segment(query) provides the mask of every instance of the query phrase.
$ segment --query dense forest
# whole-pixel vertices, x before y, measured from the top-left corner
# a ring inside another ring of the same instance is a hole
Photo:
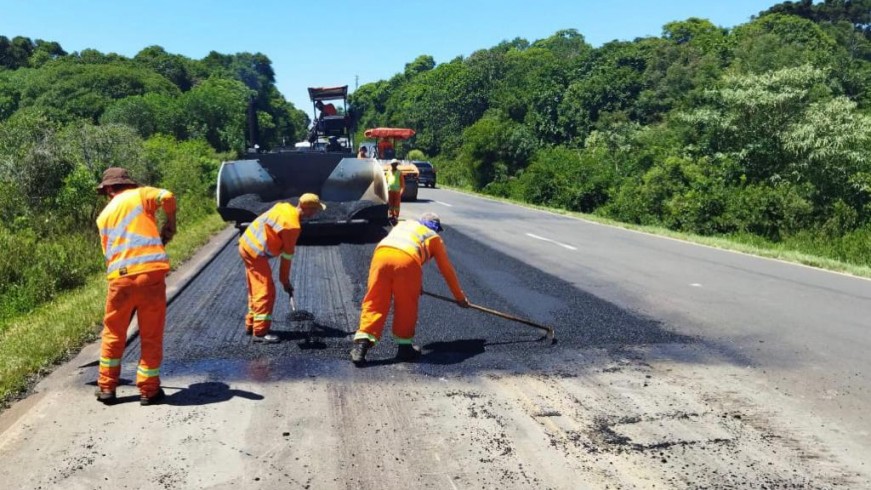
[[[200,61],[172,54],[157,46],[146,47],[132,58],[90,50],[69,54],[57,42],[0,36],[0,247],[6,251],[0,259],[0,320],[22,313],[53,297],[57,292],[78,286],[103,267],[94,220],[105,201],[94,192],[103,170],[110,166],[126,166],[140,182],[167,187],[179,196],[181,228],[214,212],[214,185],[220,160],[235,156],[256,140],[265,148],[303,138],[309,124],[308,116],[288,103],[276,88],[270,59],[262,54],[241,53],[228,55],[212,52]],[[256,115],[256,123],[249,123],[248,114]]]
[[[431,56],[419,56],[391,79],[363,85],[353,95],[353,102],[362,113],[361,126],[392,125],[413,127],[418,134],[406,149],[419,149],[436,162],[442,182],[527,202],[604,216],[625,222],[657,226],[706,235],[726,235],[742,241],[774,243],[858,264],[871,264],[871,0],[829,0],[816,4],[806,0],[778,4],[742,25],[728,30],[696,17],[664,25],[661,36],[611,42],[595,49],[575,30],[562,30],[542,40],[514,39],[437,66]]]
[[[421,152],[437,164],[441,182],[530,203],[594,214],[626,222],[782,246],[866,266],[871,260],[871,0],[800,1],[777,4],[744,24],[727,30],[697,17],[666,24],[660,36],[590,46],[579,31],[567,29],[533,42],[517,38],[438,65],[428,54],[413,60],[392,78],[360,86],[351,97],[359,129],[376,126],[414,127],[418,134],[403,150]],[[93,190],[106,166],[126,166],[142,182],[170,188],[180,196],[180,226],[214,214],[214,181],[220,161],[235,156],[256,140],[265,149],[303,139],[310,120],[277,91],[270,59],[261,53],[211,54],[197,61],[151,45],[130,58],[88,50],[68,54],[58,42],[0,36],[0,245],[6,252],[0,260],[0,321],[25,312],[63,290],[79,286],[103,267],[93,221],[104,202]]]

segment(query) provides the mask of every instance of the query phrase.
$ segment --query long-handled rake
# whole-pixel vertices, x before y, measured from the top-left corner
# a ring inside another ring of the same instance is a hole
[[[553,328],[533,322],[529,320],[521,318],[502,312],[470,303],[469,307],[476,310],[509,320],[517,322],[546,332],[544,338],[550,340],[552,344],[556,343],[555,333]],[[422,294],[453,303],[457,303],[455,299],[423,290]]]

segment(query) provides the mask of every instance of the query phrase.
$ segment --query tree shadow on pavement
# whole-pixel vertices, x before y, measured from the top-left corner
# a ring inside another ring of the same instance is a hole
[[[188,388],[183,388],[176,392],[168,395],[162,404],[174,406],[196,406],[224,402],[236,397],[259,401],[264,399],[263,395],[243,390],[236,389],[232,389],[225,383],[211,381],[191,384]]]

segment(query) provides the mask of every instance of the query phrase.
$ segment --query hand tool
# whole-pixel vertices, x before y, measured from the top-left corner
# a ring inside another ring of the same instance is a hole
[[[544,338],[550,340],[552,344],[556,343],[554,328],[543,325],[499,311],[470,303],[469,304],[469,308],[484,312],[489,314],[520,323],[545,331],[546,333]],[[457,304],[456,300],[452,298],[423,290],[422,289],[422,294]]]

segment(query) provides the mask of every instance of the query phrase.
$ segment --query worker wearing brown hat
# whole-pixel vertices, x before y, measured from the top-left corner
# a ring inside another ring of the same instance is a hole
[[[278,337],[270,332],[274,304],[276,295],[269,259],[276,256],[280,256],[279,280],[288,294],[293,297],[293,288],[290,282],[290,275],[295,246],[301,231],[300,219],[310,217],[327,208],[316,194],[307,193],[300,196],[297,206],[284,202],[275,204],[272,208],[255,219],[246,229],[239,241],[239,252],[245,266],[248,291],[248,311],[245,324],[246,334],[252,334],[255,342],[275,343],[279,341]]]
[[[134,313],[137,315],[141,345],[141,355],[137,370],[136,383],[140,391],[140,404],[147,405],[159,402],[166,395],[161,387],[159,374],[163,355],[163,340],[166,311],[166,294],[165,277],[170,267],[164,245],[172,239],[176,231],[176,199],[168,190],[138,185],[124,168],[115,167],[106,169],[97,191],[110,197],[110,201],[97,218],[101,241],[107,267],[108,287],[102,336],[97,397],[98,401],[108,404],[115,402],[128,326]],[[156,213],[162,207],[167,219],[158,233]]]
[[[381,337],[392,299],[394,304],[393,323],[392,329],[394,340],[398,345],[397,358],[402,361],[412,361],[420,357],[420,351],[412,344],[418,313],[418,305],[422,284],[422,267],[430,258],[434,258],[457,303],[464,308],[469,306],[468,300],[461,288],[453,267],[448,257],[444,243],[438,234],[442,229],[440,218],[434,213],[425,213],[416,221],[404,221],[394,228],[376,247],[369,271],[367,292],[362,302],[360,324],[354,338],[354,347],[351,353],[351,360],[357,365],[363,364],[368,351]]]
[[[390,169],[387,173],[388,195],[388,218],[391,224],[396,225],[400,214],[401,197],[405,187],[405,180],[403,174],[398,168],[399,160],[395,159],[390,161]]]

